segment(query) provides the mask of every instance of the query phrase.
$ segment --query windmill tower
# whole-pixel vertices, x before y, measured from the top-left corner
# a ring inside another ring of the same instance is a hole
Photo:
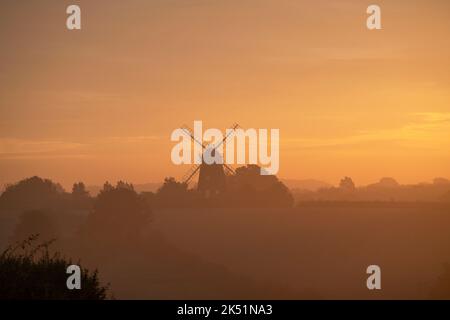
[[[225,190],[226,184],[226,174],[231,175],[235,173],[233,169],[222,161],[219,163],[207,164],[203,159],[203,155],[207,152],[211,154],[214,157],[217,150],[228,138],[232,131],[221,140],[217,145],[205,145],[196,139],[192,133],[193,131],[188,127],[184,125],[181,129],[194,141],[192,142],[199,144],[202,148],[202,162],[191,167],[189,171],[183,176],[182,181],[187,184],[192,180],[197,173],[199,173],[197,188],[197,190],[207,197],[219,194]],[[231,128],[234,130],[240,127],[235,123]]]

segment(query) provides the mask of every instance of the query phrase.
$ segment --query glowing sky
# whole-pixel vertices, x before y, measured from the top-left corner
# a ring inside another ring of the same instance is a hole
[[[280,128],[280,176],[293,179],[315,178],[335,183],[344,175],[351,176],[358,185],[373,182],[384,176],[393,176],[404,184],[428,180],[438,176],[450,177],[450,2],[417,0],[377,1],[382,10],[382,31],[368,31],[365,25],[366,9],[372,2],[363,0],[329,1],[273,0],[243,0],[19,1],[8,0],[0,2],[0,183],[13,182],[33,174],[51,178],[67,186],[79,179],[93,185],[122,179],[136,183],[159,181],[169,175],[179,178],[190,168],[172,165],[170,158],[172,130],[185,123],[192,126],[193,120],[202,120],[205,126],[224,129],[236,122],[245,128]],[[82,31],[69,31],[65,29],[66,6],[79,3],[82,11]]]

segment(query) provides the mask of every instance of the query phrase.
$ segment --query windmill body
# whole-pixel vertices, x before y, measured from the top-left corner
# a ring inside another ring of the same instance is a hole
[[[193,136],[192,131],[188,127],[184,126],[182,128],[185,133],[190,136],[193,141],[201,145],[203,152],[201,164],[192,167],[183,178],[183,182],[188,184],[198,172],[199,174],[197,189],[200,192],[206,197],[210,197],[222,193],[226,188],[226,172],[229,174],[234,174],[234,171],[231,167],[224,163],[223,158],[217,163],[208,164],[203,160],[207,152],[214,156],[217,151],[217,148],[225,142],[228,137],[227,135],[219,144],[206,146],[199,141]],[[235,124],[232,129],[236,129],[239,125]]]
[[[226,178],[223,164],[218,164],[214,163],[212,164],[208,164],[203,160],[199,170],[199,177],[198,182],[197,189],[207,197],[219,194],[225,190],[226,186]],[[216,152],[213,149],[212,152]]]

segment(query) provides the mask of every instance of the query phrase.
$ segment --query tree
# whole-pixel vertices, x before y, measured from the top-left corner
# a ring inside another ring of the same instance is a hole
[[[118,183],[116,187],[105,184],[106,187],[99,193],[94,203],[94,207],[81,231],[86,236],[90,238],[110,240],[114,239],[118,241],[128,238],[132,238],[138,236],[141,230],[149,220],[150,214],[150,209],[146,201],[141,197],[126,183]]]
[[[117,186],[116,186],[117,188],[126,189],[134,191],[134,187],[133,184],[125,182],[120,180],[120,181],[117,182]]]
[[[274,175],[260,175],[260,167],[256,165],[248,165],[236,169],[235,175],[228,178],[228,182],[227,189],[224,196],[226,206],[232,205],[240,207],[290,207],[294,204],[294,199],[289,189]]]
[[[112,190],[115,188],[107,181],[106,181],[103,186],[103,187],[102,191],[106,191],[104,192]]]
[[[192,190],[188,190],[188,186],[186,183],[178,182],[174,178],[170,177],[165,179],[163,184],[157,191],[155,197],[155,205],[159,207],[190,207],[196,204],[200,204],[200,198],[198,193]]]
[[[449,180],[445,178],[438,177],[438,178],[433,179],[433,183],[434,185],[443,186],[449,186],[450,184],[450,180]]]
[[[376,186],[380,187],[389,188],[396,188],[400,186],[400,184],[393,178],[389,177],[385,177],[381,179],[380,180]]]
[[[71,196],[72,203],[72,207],[75,209],[82,210],[82,209],[87,210],[91,208],[92,199],[91,198],[88,191],[87,191],[84,183],[83,182],[79,182],[73,184]]]
[[[345,178],[341,179],[339,186],[339,188],[345,190],[352,191],[356,189],[355,185],[353,181],[350,177],[343,177]]]
[[[89,196],[89,192],[87,191],[84,183],[82,182],[77,182],[79,183],[74,183],[72,189],[72,196],[81,197],[87,197]]]
[[[22,211],[36,209],[46,209],[60,207],[64,199],[64,189],[58,184],[54,183],[50,180],[35,176],[23,180],[15,184],[9,185],[6,188],[4,192],[0,197],[0,206],[5,209]]]
[[[57,233],[55,225],[49,214],[45,212],[37,210],[30,210],[32,211],[27,211],[22,214],[19,219],[19,222],[16,227],[11,238],[12,242],[19,242],[24,240],[28,238],[30,234],[39,234],[41,238],[47,241],[51,240],[57,237]]]
[[[82,268],[81,277],[82,286],[80,290],[69,290],[66,285],[68,275],[65,270],[73,262],[64,258],[58,253],[49,254],[49,242],[35,245],[38,236],[31,236],[28,239],[6,249],[0,256],[0,300],[9,299],[18,299],[23,300],[36,299],[40,300],[55,299],[67,299],[102,300],[107,297],[107,287],[101,285],[98,278],[98,273],[96,270],[92,272]]]

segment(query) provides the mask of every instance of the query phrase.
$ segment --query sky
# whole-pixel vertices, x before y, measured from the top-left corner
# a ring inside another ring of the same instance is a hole
[[[382,30],[366,29],[367,8],[373,1],[357,0],[328,1],[276,0],[176,0],[23,1],[3,0],[0,6],[0,184],[15,182],[26,177],[36,175],[53,179],[69,189],[74,181],[83,181],[89,185],[125,180],[135,183],[157,182],[170,175],[180,179],[190,166],[175,166],[169,157],[174,143],[170,141],[171,132],[185,123],[192,128],[194,120],[202,120],[205,128],[225,129],[237,122],[244,128],[280,129],[280,177],[292,179],[316,179],[336,184],[344,176],[351,176],[358,186],[374,182],[385,176],[395,177],[400,183],[416,183],[450,175],[450,2],[437,0],[416,0],[376,1],[381,8]],[[66,29],[66,7],[76,3],[81,7],[82,30],[70,31]]]

